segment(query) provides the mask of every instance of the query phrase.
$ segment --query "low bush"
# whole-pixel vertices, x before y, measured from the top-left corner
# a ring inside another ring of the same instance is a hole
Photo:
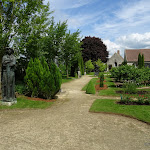
[[[27,89],[25,85],[23,84],[16,84],[15,87],[15,92],[17,92],[19,94],[25,94],[27,91]]]
[[[137,86],[135,82],[133,82],[129,81],[131,82],[126,82],[123,84],[123,88],[125,93],[133,94],[137,93],[137,88],[136,90]]]
[[[86,91],[87,94],[95,94],[95,84],[91,81],[90,81],[87,86]]]

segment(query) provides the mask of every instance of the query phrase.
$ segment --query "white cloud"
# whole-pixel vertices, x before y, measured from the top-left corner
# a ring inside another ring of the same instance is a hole
[[[118,42],[116,43],[119,43],[123,46],[131,48],[139,48],[137,49],[142,48],[150,48],[150,32],[148,32],[143,34],[135,33],[128,35],[119,37],[116,41]]]
[[[140,0],[138,1],[131,1],[125,4],[123,4],[122,8],[120,9],[122,10],[120,10],[115,13],[118,18],[123,19],[127,19],[132,20],[134,18],[139,19],[139,17],[145,15],[143,14],[148,15],[149,15],[150,9],[150,1],[148,0]]]
[[[109,40],[105,40],[103,41],[104,43],[107,47],[107,51],[109,51],[109,57],[110,57],[116,52],[118,51],[116,50],[120,50],[120,53],[123,57],[124,53],[124,50],[121,45],[115,43]]]
[[[140,31],[140,33],[144,33],[148,31],[146,30],[149,30],[150,22],[149,23],[150,17],[150,0],[141,0],[139,1],[132,1],[128,2],[122,6],[121,7],[121,8],[114,11],[111,13],[115,16],[114,17],[106,19],[105,22],[99,23],[100,24],[96,23],[93,27],[93,29],[96,34],[99,33],[99,35],[101,35],[105,38],[109,38],[111,37],[116,38],[122,35],[134,33]]]
[[[105,40],[103,41],[107,47],[107,49],[109,52],[109,57],[110,57],[116,52],[118,51],[116,50],[120,50],[120,53],[123,58],[124,56],[124,50],[127,49],[146,49],[146,48],[150,49],[150,32],[148,32],[143,34],[135,33],[128,35],[119,37],[115,42],[113,42],[109,40]]]
[[[89,14],[79,14],[72,17],[73,16],[69,16],[68,20],[68,24],[71,29],[77,29],[83,26],[89,25],[97,21],[98,19],[99,12],[95,12],[97,13]]]
[[[100,12],[91,13],[93,14],[85,13],[80,13],[79,11],[75,14],[76,10],[73,14],[69,12],[66,11],[74,8],[78,8],[86,5],[93,2],[93,0],[78,0],[74,1],[68,0],[53,0],[51,1],[50,2],[50,10],[52,10],[55,12],[52,14],[54,17],[56,22],[61,21],[63,21],[62,22],[67,20],[68,28],[71,29],[79,29],[79,28],[88,24],[88,25],[92,23],[97,21],[99,13]],[[45,4],[50,0],[45,0],[44,2]]]

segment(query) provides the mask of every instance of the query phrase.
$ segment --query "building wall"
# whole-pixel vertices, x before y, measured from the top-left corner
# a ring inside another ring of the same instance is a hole
[[[127,62],[127,65],[135,65],[137,68],[138,66],[137,62]],[[149,67],[150,69],[150,62],[145,62],[144,61],[145,67]]]
[[[109,71],[109,66],[111,65],[113,67],[117,67],[122,64],[122,62],[125,60],[119,55],[121,54],[116,53],[110,58],[109,59],[107,63],[107,71]]]

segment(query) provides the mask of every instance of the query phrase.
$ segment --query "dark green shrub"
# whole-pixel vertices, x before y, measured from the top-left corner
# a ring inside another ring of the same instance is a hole
[[[23,84],[16,84],[15,87],[15,91],[19,94],[25,94],[27,91],[26,86]]]
[[[93,82],[91,80],[88,84],[88,85],[86,89],[86,93],[89,94],[95,94],[95,86]]]
[[[148,94],[146,97],[145,103],[146,105],[150,105],[150,96]]]
[[[123,84],[124,92],[129,94],[133,94],[137,93],[137,88],[136,90],[137,86],[135,82],[126,82]]]
[[[104,85],[103,81],[104,83],[104,73],[102,72],[99,73],[100,83],[100,87],[103,87]]]
[[[62,81],[62,77],[58,67],[53,63],[51,61],[50,70],[50,71],[52,78],[53,81],[50,82],[54,82],[54,84],[51,88],[51,96],[53,97],[60,89]]]
[[[50,98],[54,97],[55,94],[59,91],[61,84],[61,76],[60,72],[58,68],[55,64],[51,63],[50,70],[46,61],[42,57],[41,61],[37,58],[35,58],[34,61],[31,59],[26,70],[25,82],[26,82],[28,90],[32,97],[40,97],[49,99]]]

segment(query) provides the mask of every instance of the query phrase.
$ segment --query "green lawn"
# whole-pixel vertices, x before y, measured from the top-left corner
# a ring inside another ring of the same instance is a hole
[[[113,113],[127,116],[135,118],[141,121],[146,122],[150,124],[150,106],[148,105],[122,105],[116,104],[116,100],[106,99],[98,99],[96,100],[95,100],[90,109],[90,112],[98,112]]]
[[[62,83],[70,82],[71,81],[78,78],[74,77],[71,77],[67,78],[64,74],[62,77]]]
[[[105,81],[107,81],[103,84],[107,84],[108,88],[109,89],[101,90],[99,91],[99,95],[102,96],[120,96],[120,94],[118,94],[117,95],[116,90],[121,90],[121,88],[116,88],[115,84],[114,83],[110,77],[109,76],[105,76]]]
[[[95,84],[98,84],[96,83],[98,79],[99,78],[93,78],[89,81],[91,81]],[[88,83],[82,88],[82,91],[86,91],[86,90]]]
[[[89,72],[91,73],[87,73],[87,75],[91,75],[94,76],[95,72]]]
[[[51,102],[39,101],[29,100],[24,97],[20,97],[18,98],[17,99],[17,104],[15,104],[11,106],[6,106],[0,105],[0,109],[10,109],[25,108],[38,108],[42,109],[47,108],[55,102]]]

